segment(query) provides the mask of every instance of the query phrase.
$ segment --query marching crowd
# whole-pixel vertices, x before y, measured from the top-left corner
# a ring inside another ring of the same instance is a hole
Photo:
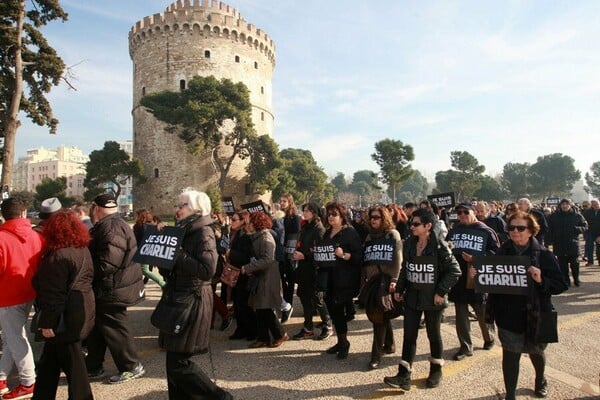
[[[151,278],[163,291],[160,322],[175,321],[175,330],[160,327],[159,344],[166,352],[166,371],[169,399],[233,399],[231,394],[214,384],[191,357],[207,351],[215,313],[221,314],[221,330],[226,330],[235,319],[236,327],[229,340],[249,340],[249,348],[280,347],[288,340],[327,340],[335,334],[335,342],[324,352],[345,360],[351,352],[348,331],[358,303],[374,327],[369,369],[377,369],[383,356],[397,352],[391,320],[403,314],[403,338],[397,374],[383,379],[387,385],[409,391],[419,328],[425,328],[430,347],[428,389],[440,386],[443,374],[443,340],[440,328],[448,302],[455,303],[456,333],[460,346],[453,358],[457,362],[473,355],[470,318],[476,318],[487,351],[500,340],[506,399],[515,399],[521,353],[528,353],[536,374],[534,393],[540,398],[548,396],[544,351],[548,343],[555,342],[556,316],[550,297],[579,284],[579,234],[585,235],[584,261],[591,265],[600,254],[600,205],[596,199],[578,208],[568,199],[561,200],[556,210],[533,206],[527,198],[505,205],[499,202],[472,201],[441,209],[432,201],[374,206],[366,210],[351,210],[336,201],[322,207],[311,201],[298,208],[290,194],[281,195],[277,212],[237,210],[230,215],[212,213],[210,200],[205,193],[187,188],[176,198],[175,224],[183,233],[174,263],[157,269],[133,260],[149,229],[159,233],[166,225],[146,210],[139,210],[133,229],[118,215],[116,199],[110,193],[97,196],[90,207],[77,203],[66,211],[55,197],[41,202],[40,223],[33,228],[26,217],[27,205],[17,198],[8,198],[0,204],[4,222],[0,227],[0,317],[3,347],[0,362],[0,394],[2,399],[55,399],[61,371],[67,376],[69,400],[92,400],[91,379],[104,379],[104,356],[108,348],[119,372],[106,381],[118,385],[146,374],[133,343],[127,308],[145,299],[144,283]],[[527,293],[482,293],[473,286],[479,272],[475,267],[478,256],[526,256]],[[304,317],[301,331],[289,334],[283,327],[293,313],[294,293],[299,297]],[[33,306],[32,332],[45,344],[36,364],[25,329]],[[235,271],[236,278],[216,290],[224,271]],[[8,376],[15,366],[20,383],[9,389]]]

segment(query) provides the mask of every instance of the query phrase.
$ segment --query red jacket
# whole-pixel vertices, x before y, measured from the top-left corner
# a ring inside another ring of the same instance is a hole
[[[32,279],[38,268],[44,244],[42,236],[32,229],[30,220],[22,218],[7,220],[0,228],[0,307],[14,306],[32,301],[36,295],[32,285]]]

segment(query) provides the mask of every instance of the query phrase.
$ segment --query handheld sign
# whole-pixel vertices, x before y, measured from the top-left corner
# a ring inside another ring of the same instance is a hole
[[[470,229],[452,229],[449,240],[452,242],[452,250],[454,254],[459,254],[463,251],[472,255],[484,255],[486,250],[487,232],[482,230]]]
[[[392,264],[395,251],[395,240],[391,239],[382,238],[374,240],[365,243],[364,258],[364,263],[370,264],[387,265]]]
[[[335,248],[333,244],[323,243],[314,246],[313,251],[313,258],[315,262],[319,268],[325,268],[334,267],[336,263]]]
[[[557,197],[550,197],[546,199],[546,202],[548,206],[558,206],[560,203],[560,199]]]
[[[258,212],[262,212],[267,213],[266,208],[261,200],[259,200],[254,202],[243,204],[240,207],[244,210],[248,211],[250,213]]]
[[[490,293],[516,295],[528,295],[528,290],[527,283],[528,279],[527,274],[527,269],[531,263],[531,258],[524,256],[495,256],[479,257],[473,257],[473,264],[477,271],[474,283],[474,288],[477,293]]]
[[[161,268],[168,269],[172,269],[176,258],[180,250],[183,237],[185,232],[183,228],[177,227],[165,227],[160,232],[155,230],[148,230],[145,235],[132,260],[144,264],[155,265]]]
[[[443,193],[428,195],[427,198],[429,201],[435,204],[440,208],[444,207],[445,209],[451,208],[455,206],[455,197],[454,192],[446,192],[448,193]]]
[[[235,213],[235,209],[233,199],[232,197],[222,197],[222,202],[223,210],[227,215],[231,216]]]
[[[436,282],[437,258],[432,256],[415,256],[404,263],[403,267],[406,271],[406,277],[412,286],[419,288],[430,288],[434,286]]]

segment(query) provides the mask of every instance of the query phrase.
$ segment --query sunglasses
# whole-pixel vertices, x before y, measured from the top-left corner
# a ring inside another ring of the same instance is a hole
[[[411,222],[410,225],[412,227],[417,227],[423,225],[423,223],[421,222]]]
[[[240,219],[238,218],[231,218],[232,223],[233,222],[240,221]]]
[[[329,216],[334,217],[339,216],[340,214],[336,212],[328,212],[327,214],[328,218]]]
[[[188,205],[188,203],[179,203],[173,206],[176,208],[181,209]]]
[[[510,225],[507,227],[508,231],[512,231],[516,230],[519,232],[524,232],[527,228],[527,226],[517,225]]]
[[[382,217],[379,215],[372,215],[371,214],[370,219],[375,220],[380,220]]]
[[[458,215],[469,215],[470,210],[457,210],[456,213]]]

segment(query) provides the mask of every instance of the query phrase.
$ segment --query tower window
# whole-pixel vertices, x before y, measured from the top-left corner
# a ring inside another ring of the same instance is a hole
[[[264,112],[261,112],[261,121],[264,121]]]
[[[157,178],[159,177],[159,170],[160,169],[156,168],[154,170],[154,177]]]
[[[258,69],[258,62],[255,61],[254,64],[254,68],[257,69]]]
[[[205,58],[210,59],[211,55],[210,51],[209,50],[205,50],[204,54]]]
[[[185,90],[186,86],[186,81],[182,79],[182,81],[181,79],[179,83],[180,89],[181,90]]]
[[[264,94],[264,88],[265,87],[261,86],[261,94]]]
[[[235,58],[235,62],[238,63],[240,62],[240,57],[236,55]]]
[[[146,94],[146,88],[145,87],[146,86],[142,87],[142,96],[145,96]]]

